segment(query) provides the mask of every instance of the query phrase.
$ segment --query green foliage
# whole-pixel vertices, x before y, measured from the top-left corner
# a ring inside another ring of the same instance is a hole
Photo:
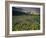
[[[27,15],[17,16],[13,16],[12,19],[12,31],[18,31],[31,30],[40,30],[40,15],[35,15],[31,14],[33,15]]]

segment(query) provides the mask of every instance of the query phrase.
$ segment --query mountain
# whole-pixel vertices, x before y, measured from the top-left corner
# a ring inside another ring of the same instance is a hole
[[[12,7],[12,13],[13,17],[15,14],[16,16],[19,15],[26,15],[30,14],[28,15],[34,14],[38,14],[39,16],[40,12],[40,9],[38,8],[31,8],[27,7],[29,8],[25,7]]]

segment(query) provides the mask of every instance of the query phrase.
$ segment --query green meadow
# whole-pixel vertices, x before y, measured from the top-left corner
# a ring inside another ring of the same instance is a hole
[[[32,15],[22,15],[16,16],[12,16],[12,31],[20,31],[33,30],[40,30],[40,15],[30,14]]]

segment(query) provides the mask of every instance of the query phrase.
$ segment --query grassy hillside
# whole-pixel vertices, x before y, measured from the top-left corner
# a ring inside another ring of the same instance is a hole
[[[36,15],[32,14],[33,15],[22,15],[16,16],[12,16],[12,31],[18,31],[31,30],[40,30],[40,15]]]

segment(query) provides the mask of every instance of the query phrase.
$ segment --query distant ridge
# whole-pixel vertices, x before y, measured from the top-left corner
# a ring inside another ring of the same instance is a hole
[[[30,15],[35,14],[36,15],[40,15],[40,13],[33,11],[25,11],[26,9],[25,10],[22,8],[12,7],[12,15],[14,16],[25,15]]]
[[[29,14],[22,11],[19,10],[23,10],[21,8],[17,8],[13,7],[12,12],[13,17],[14,16],[23,15],[27,15]]]

